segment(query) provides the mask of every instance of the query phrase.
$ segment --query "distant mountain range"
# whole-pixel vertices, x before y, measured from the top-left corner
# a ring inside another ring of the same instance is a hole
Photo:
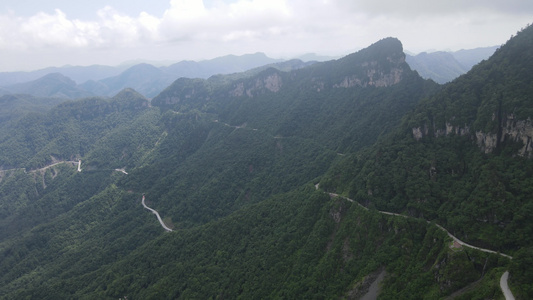
[[[40,97],[74,98],[78,98],[91,96],[94,94],[78,87],[76,83],[71,79],[59,73],[51,73],[35,80],[23,83],[18,83],[5,88],[5,89],[14,94],[27,94]]]
[[[197,62],[193,61],[183,61],[167,66],[157,67],[151,64],[141,63],[128,67],[123,65],[115,67],[96,65],[84,67],[78,66],[53,67],[30,72],[8,72],[0,73],[0,95],[11,94],[27,94],[38,97],[55,97],[72,99],[91,96],[103,96],[112,97],[125,88],[132,88],[149,98],[153,98],[178,78],[201,78],[205,79],[217,74],[225,74],[240,73],[250,70],[260,71],[270,66],[287,71],[331,58],[314,54],[307,54],[280,66],[285,60],[267,57],[264,53],[256,53],[239,56],[230,55]],[[414,56],[407,55],[406,62],[424,78],[443,84],[465,73],[482,60],[488,58],[498,47],[488,47],[454,52],[438,52],[428,53],[424,52]]]
[[[443,84],[449,82],[470,70],[475,65],[483,60],[487,59],[495,52],[498,47],[494,46],[492,47],[488,47],[465,50],[461,50],[454,52],[445,52],[441,51],[429,53],[423,52],[415,56],[407,55],[406,60],[410,67],[415,70],[424,78],[434,80],[435,82]]]
[[[269,58],[263,53],[256,53],[239,56],[230,55],[197,62],[193,61],[183,61],[164,67],[156,67],[150,64],[142,63],[128,67],[122,66],[114,67],[97,65],[85,67],[74,67],[70,66],[58,68],[50,68],[29,72],[12,72],[0,73],[0,94],[17,93],[24,93],[42,97],[52,97],[73,98],[91,96],[113,96],[125,88],[133,88],[147,97],[154,97],[175,80],[181,77],[198,78],[207,78],[216,74],[228,74],[246,71],[258,67],[283,61],[284,60]]]
[[[402,43],[394,38],[382,39],[366,48],[336,60],[312,63],[293,60],[264,65],[241,73],[200,78],[179,78],[150,100],[132,89],[124,89],[112,97],[90,97],[69,101],[59,97],[44,101],[28,95],[0,95],[0,299],[365,299],[505,299],[509,285],[516,299],[533,299],[533,198],[533,88],[533,24],[519,33],[471,70],[444,86],[423,77],[407,63]],[[92,81],[91,89],[107,92],[121,85],[134,83],[148,91],[168,69],[139,63],[117,75]],[[67,97],[83,86],[58,73],[10,87]],[[193,69],[199,65],[183,63]]]
[[[89,80],[99,80],[117,75],[129,68],[132,65],[111,66],[94,65],[90,66],[75,66],[53,67],[27,72],[0,72],[0,86],[4,87],[20,83],[24,83],[35,80],[52,73],[60,73],[78,83],[82,83]]]

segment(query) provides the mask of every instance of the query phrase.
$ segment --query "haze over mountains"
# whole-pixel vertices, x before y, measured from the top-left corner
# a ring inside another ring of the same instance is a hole
[[[381,287],[372,295],[390,299],[503,299],[501,276],[508,273],[512,293],[519,299],[533,298],[533,202],[530,195],[533,184],[532,139],[533,26],[519,32],[491,56],[448,84],[440,85],[409,66],[401,41],[389,37],[337,60],[309,63],[296,60],[277,62],[239,73],[192,78],[181,77],[164,86],[154,79],[169,70],[142,63],[111,77],[93,81],[90,88],[108,93],[128,82],[135,82],[147,93],[157,93],[151,100],[132,88],[121,89],[110,97],[91,97],[55,102],[58,98],[40,98],[21,94],[0,96],[0,299],[119,299],[273,299],[358,299],[370,293],[372,283]],[[55,88],[42,89],[35,82],[13,85],[21,91],[34,90],[59,96],[81,92],[80,86],[60,73],[37,79],[62,83]],[[200,70],[196,64],[183,63],[178,69]],[[158,212],[160,220],[141,203]]]
[[[107,96],[111,97],[124,88],[132,88],[149,98],[154,97],[179,77],[196,78],[206,78],[218,74],[228,74],[242,72],[267,65],[281,62],[283,60],[270,58],[262,53],[237,56],[230,55],[200,62],[188,61],[183,61],[167,66],[158,67],[145,63],[141,63],[128,67],[123,65],[118,67],[102,66],[73,67],[51,68],[29,72],[14,72],[0,73],[0,94],[12,94],[24,93],[40,97],[56,97],[73,99],[81,97],[94,96]],[[450,81],[469,70],[472,66],[480,61],[489,57],[494,51],[496,47],[463,50],[452,53],[445,52],[423,53],[413,56],[407,56],[407,61],[413,69],[419,72],[422,77],[432,79],[439,83],[444,83]],[[300,66],[307,65],[302,61],[313,62],[328,59],[313,54],[309,54],[301,57]]]
[[[188,61],[183,61],[164,67],[155,67],[149,64],[143,63],[128,67],[122,66],[115,67],[101,66],[49,68],[31,72],[14,72],[0,73],[0,85],[13,93],[19,93],[28,86],[53,85],[62,86],[58,89],[74,89],[80,91],[66,94],[59,93],[55,96],[54,91],[45,90],[40,93],[29,88],[30,92],[35,96],[52,97],[56,96],[69,98],[84,97],[83,93],[97,96],[113,96],[121,90],[128,87],[134,88],[148,97],[153,97],[176,79],[181,77],[204,78],[217,74],[225,74],[241,72],[265,65],[282,61],[269,58],[261,53],[238,56],[230,55],[200,62]],[[63,77],[57,75],[42,78],[53,73],[60,73]],[[47,82],[52,78],[56,78],[56,82]]]
[[[492,55],[498,47],[491,47],[479,48],[468,50],[462,50],[454,52],[446,52],[442,51],[429,53],[424,52],[416,55],[415,56],[407,55],[406,60],[412,69],[416,70],[424,78],[431,79],[438,83],[443,84],[449,82],[468,71],[476,64]]]

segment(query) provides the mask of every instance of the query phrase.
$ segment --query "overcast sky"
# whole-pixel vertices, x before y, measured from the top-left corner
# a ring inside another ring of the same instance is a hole
[[[415,53],[431,50],[459,50],[503,44],[514,34],[533,20],[533,1],[529,0],[300,0],[87,0],[80,1],[65,0],[0,0],[0,71],[30,70],[51,66],[100,64],[115,65],[128,60],[140,59],[162,61],[199,60],[231,54],[239,55],[248,53],[263,52],[273,58],[289,58],[308,53],[324,55],[344,55],[368,46],[382,38],[392,36],[401,40],[405,50]]]

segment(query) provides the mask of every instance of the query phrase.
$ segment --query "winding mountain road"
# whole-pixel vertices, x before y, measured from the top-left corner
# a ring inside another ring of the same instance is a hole
[[[514,296],[509,288],[508,284],[508,280],[509,272],[507,271],[505,271],[501,277],[500,280],[500,286],[506,300],[515,300]]]
[[[495,254],[505,257],[512,260],[512,256],[498,252],[488,249],[477,247],[464,242],[459,239],[453,235],[441,225],[435,224],[438,228],[445,232],[454,242],[459,244],[462,246],[478,250],[483,252]],[[500,279],[500,287],[503,293],[506,300],[513,300],[515,299],[508,285],[508,280],[509,272],[505,271]],[[367,211],[369,209],[356,201],[352,199],[345,197],[339,195],[335,193],[328,193],[331,198],[339,197],[351,202],[355,203]],[[378,211],[379,213],[393,216],[397,216],[407,218],[412,218],[409,216],[390,212],[382,211]],[[316,184],[314,188],[319,189],[319,184]],[[430,223],[429,220],[425,222]]]
[[[158,220],[163,228],[168,232],[172,232],[173,230],[166,226],[160,216],[158,212],[155,210],[149,207],[145,204],[145,197],[143,194],[142,200],[142,204],[144,207],[144,208],[149,210],[156,215]]]
[[[449,237],[451,237],[454,241],[455,242],[463,246],[474,249],[484,252],[488,253],[497,254],[507,258],[512,259],[512,256],[491,250],[478,247],[471,245],[462,241],[456,237],[454,236],[444,228],[441,226],[437,224],[434,224],[443,231],[447,233]]]
[[[48,169],[57,165],[66,163],[69,164],[69,163],[75,165],[79,163],[80,162],[72,161],[59,161],[46,166],[42,168],[31,170],[27,172],[29,173],[33,173],[41,171],[44,171]]]

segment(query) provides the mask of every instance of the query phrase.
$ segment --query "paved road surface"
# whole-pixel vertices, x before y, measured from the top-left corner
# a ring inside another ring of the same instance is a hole
[[[435,224],[438,228],[447,233],[447,235],[453,239],[453,241],[463,246],[478,250],[484,252],[496,254],[500,255],[507,258],[512,259],[512,256],[491,250],[478,247],[468,244],[462,241],[453,235],[443,227],[437,224]],[[506,300],[513,300],[515,299],[510,289],[509,289],[507,281],[508,281],[509,271],[505,271],[500,280],[500,286],[504,295]],[[329,193],[330,197],[334,198],[337,197],[342,197],[342,198],[355,203],[367,210],[367,208],[352,199],[347,198],[334,193]],[[383,214],[408,218],[410,217],[405,215],[400,214],[382,211],[378,211]],[[316,184],[315,187],[317,190],[320,184]]]
[[[142,204],[144,207],[145,208],[149,210],[156,215],[161,225],[166,231],[171,232],[172,232],[172,229],[168,228],[164,223],[161,218],[158,212],[155,210],[149,207],[145,204],[145,197],[143,194],[142,200]]]
[[[504,295],[506,300],[513,300],[515,299],[508,285],[508,280],[509,272],[507,271],[505,272],[504,272],[500,280],[500,286]]]

